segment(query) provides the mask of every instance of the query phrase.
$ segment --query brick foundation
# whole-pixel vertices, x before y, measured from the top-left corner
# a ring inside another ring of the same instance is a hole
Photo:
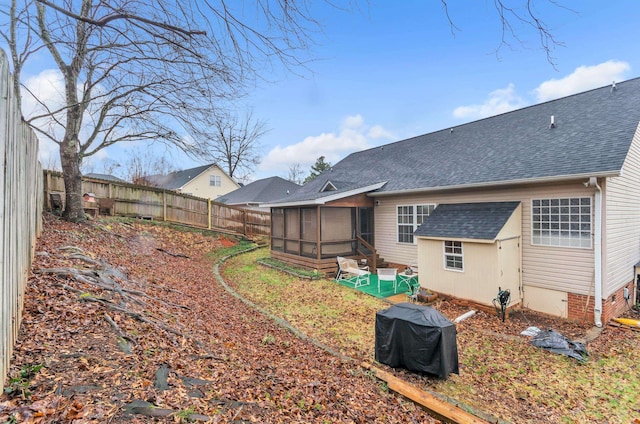
[[[633,304],[633,299],[634,281],[632,280],[622,287],[621,287],[607,299],[603,299],[602,306],[602,321],[604,325],[613,318],[620,315],[629,309]],[[568,319],[573,321],[589,323],[594,323],[594,306],[595,304],[593,296],[581,295],[572,293],[568,293]],[[628,303],[624,298],[624,290],[625,286],[629,291],[631,298]]]

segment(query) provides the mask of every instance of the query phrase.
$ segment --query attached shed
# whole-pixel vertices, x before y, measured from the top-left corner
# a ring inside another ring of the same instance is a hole
[[[509,306],[513,306],[521,302],[521,241],[522,215],[520,202],[487,202],[483,203],[440,204],[413,234],[417,237],[418,259],[420,274],[420,285],[436,292],[485,305],[492,306],[492,300],[497,296],[499,289],[511,291],[511,302]]]

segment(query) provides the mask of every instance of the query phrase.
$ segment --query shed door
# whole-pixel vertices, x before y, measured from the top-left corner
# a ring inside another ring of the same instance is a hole
[[[499,284],[502,289],[509,289],[511,293],[511,303],[515,303],[520,301],[520,287],[521,283],[520,268],[521,264],[520,255],[520,237],[497,242],[499,245],[498,257],[499,275]]]

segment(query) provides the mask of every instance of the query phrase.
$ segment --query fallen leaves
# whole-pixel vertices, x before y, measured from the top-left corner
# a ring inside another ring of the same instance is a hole
[[[510,314],[504,323],[496,314],[480,312],[456,325],[460,368],[460,375],[453,374],[443,380],[398,369],[388,371],[414,385],[436,393],[475,411],[515,423],[628,422],[640,414],[640,371],[637,367],[640,357],[640,333],[607,328],[597,339],[587,344],[589,359],[583,364],[530,345],[530,338],[520,335],[523,330],[534,325],[542,329],[553,328],[572,340],[582,338],[591,326],[579,324],[526,310]],[[259,251],[232,259],[225,264],[223,274],[233,288],[262,307],[290,322],[307,335],[353,357],[366,361],[373,361],[375,312],[390,306],[379,300],[326,280],[309,281],[296,279],[256,265],[254,261],[268,253]],[[467,312],[470,307],[440,299],[433,305],[451,320]]]
[[[34,270],[72,268],[79,271],[34,273],[30,276],[22,325],[9,372],[14,376],[24,365],[41,363],[45,366],[29,380],[30,397],[1,397],[0,422],[14,419],[20,422],[68,422],[81,423],[129,420],[133,423],[166,420],[177,422],[192,420],[223,422],[406,422],[407,412],[419,422],[434,422],[427,414],[401,398],[384,391],[382,385],[362,371],[356,364],[338,359],[309,342],[300,339],[222,289],[211,270],[210,252],[219,251],[235,241],[199,232],[182,232],[152,223],[111,220],[106,224],[71,224],[46,215],[43,233],[38,243]],[[157,388],[157,371],[166,367],[166,389]],[[128,351],[119,343],[124,339],[129,340]],[[100,280],[106,275],[113,284]],[[163,418],[154,417],[161,411]]]

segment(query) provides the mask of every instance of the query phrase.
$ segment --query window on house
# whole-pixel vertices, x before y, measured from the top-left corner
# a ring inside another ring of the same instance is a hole
[[[591,248],[592,232],[592,226],[591,222],[592,216],[591,197],[577,198],[537,199],[532,199],[532,244],[536,245],[583,248]]]
[[[453,270],[458,271],[463,271],[463,251],[462,242],[458,241],[444,241],[444,263],[445,269]]]
[[[219,187],[221,186],[221,177],[216,175],[210,175],[210,186],[214,186]]]
[[[426,204],[424,205],[402,205],[397,207],[397,229],[398,237],[397,239],[399,243],[413,243],[414,241],[413,233],[423,222],[425,218],[429,216],[436,206],[435,204]]]

